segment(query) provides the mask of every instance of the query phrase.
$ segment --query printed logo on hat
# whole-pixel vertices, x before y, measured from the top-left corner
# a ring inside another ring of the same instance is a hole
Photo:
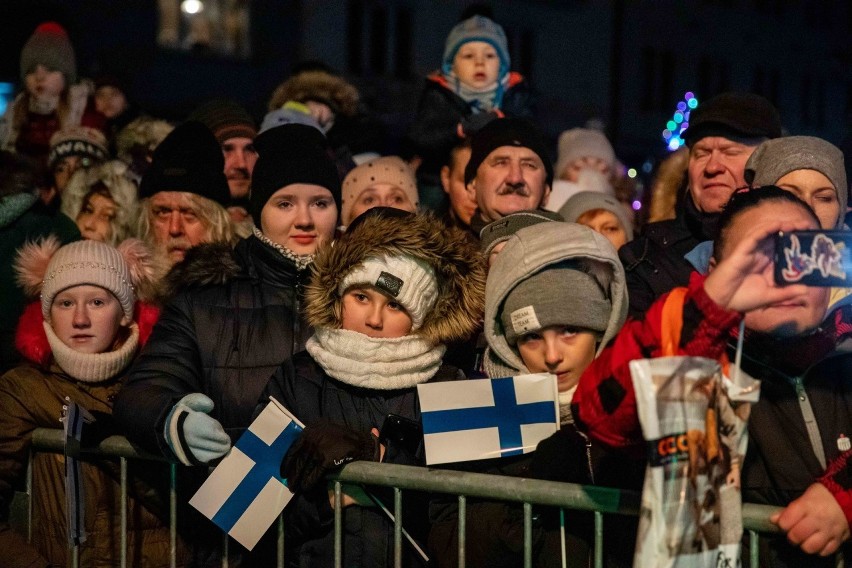
[[[518,336],[527,332],[539,329],[542,327],[536,315],[534,307],[530,305],[516,310],[511,313],[511,321],[514,331]]]
[[[379,289],[395,298],[398,296],[404,283],[403,280],[387,272],[382,271],[376,281],[375,286]]]

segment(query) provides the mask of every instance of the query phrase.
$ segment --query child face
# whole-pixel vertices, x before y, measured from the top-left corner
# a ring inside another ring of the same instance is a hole
[[[454,73],[462,83],[474,88],[485,88],[497,82],[500,65],[500,60],[496,50],[490,43],[479,41],[470,41],[461,46],[454,57],[452,69]]]
[[[297,183],[288,185],[278,190],[267,202],[261,212],[260,226],[263,232],[270,240],[285,247],[297,255],[314,254],[322,242],[333,240],[338,213],[331,191],[318,185]]]
[[[593,332],[580,330],[567,326],[553,325],[537,331],[525,334],[519,338],[517,346],[524,363],[532,373],[547,372],[557,375],[558,388],[561,393],[577,385],[582,374],[594,359],[596,348],[596,336]]]
[[[58,98],[65,88],[65,79],[63,74],[59,71],[53,71],[40,64],[31,72],[26,74],[25,79],[25,86],[27,91],[35,98],[41,100],[52,100]]]
[[[352,287],[345,292],[342,299],[343,305],[342,328],[348,330],[355,331],[374,338],[396,338],[405,336],[411,331],[412,325],[411,317],[399,303],[370,286]]]
[[[361,192],[356,198],[351,211],[351,218],[354,219],[364,212],[372,208],[381,206],[394,208],[414,213],[416,213],[416,208],[407,195],[402,189],[392,184],[386,183],[378,183],[370,186]]]
[[[617,250],[627,242],[627,235],[623,226],[616,215],[610,211],[604,210],[598,210],[592,215],[588,216],[585,214],[578,218],[577,223],[587,226],[606,237],[613,245]]]
[[[611,174],[611,170],[609,164],[599,157],[588,156],[577,159],[567,165],[564,170],[560,174],[561,179],[577,183],[579,181],[580,173],[583,169],[589,168],[599,172],[608,178]]]
[[[113,200],[103,195],[97,194],[92,194],[86,199],[80,212],[77,216],[76,221],[78,227],[84,239],[94,240],[104,242],[110,237],[112,230],[112,222],[116,216],[116,205]]]
[[[105,85],[96,90],[94,96],[95,105],[96,109],[109,119],[114,119],[125,111],[128,106],[128,102],[124,93],[119,89],[113,86]]]
[[[130,322],[125,322],[122,306],[112,293],[101,287],[90,285],[79,285],[64,290],[55,296],[50,309],[51,325],[58,338],[66,345],[76,351],[89,354],[104,353],[111,349],[121,326]]]

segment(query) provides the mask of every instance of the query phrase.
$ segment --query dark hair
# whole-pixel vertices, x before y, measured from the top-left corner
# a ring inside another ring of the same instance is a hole
[[[465,137],[459,139],[449,152],[448,159],[446,160],[445,165],[449,166],[451,170],[455,167],[459,152],[464,149],[470,150],[472,138],[470,137]]]
[[[25,156],[7,151],[0,151],[0,198],[34,191],[39,182],[43,180],[45,168],[40,168],[36,161]]]
[[[799,206],[819,225],[819,219],[809,205],[791,192],[780,188],[774,185],[765,185],[760,187],[735,191],[721,212],[718,224],[718,235],[714,242],[713,251],[714,257],[718,260],[726,238],[728,230],[738,216],[744,212],[769,201],[778,202],[776,201],[788,202]]]

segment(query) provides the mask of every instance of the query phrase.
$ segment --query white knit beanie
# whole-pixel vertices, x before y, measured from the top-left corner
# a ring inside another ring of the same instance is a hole
[[[42,313],[45,321],[50,322],[50,309],[54,298],[61,291],[74,286],[83,285],[94,285],[110,291],[118,300],[128,321],[132,321],[135,297],[129,268],[122,255],[116,248],[101,242],[90,240],[84,240],[71,243],[60,248],[52,257],[48,265],[41,292]]]
[[[355,285],[370,285],[380,290],[403,306],[412,319],[412,332],[420,328],[429,311],[434,307],[438,297],[438,285],[433,268],[423,261],[406,255],[394,256],[385,255],[380,257],[370,257],[358,265],[343,278],[337,292],[342,296],[346,290]]]
[[[614,149],[604,133],[598,130],[582,128],[574,128],[561,133],[558,142],[558,155],[555,174],[557,178],[561,178],[566,167],[576,160],[585,157],[596,157],[607,163],[613,172],[616,168],[616,158]]]

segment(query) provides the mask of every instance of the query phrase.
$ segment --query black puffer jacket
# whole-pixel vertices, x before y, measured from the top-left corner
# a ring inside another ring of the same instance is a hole
[[[298,271],[293,262],[252,235],[239,242],[233,252],[223,245],[203,245],[192,250],[184,262],[174,268],[168,277],[172,287],[183,290],[166,304],[145,348],[130,369],[128,381],[117,398],[114,413],[129,438],[147,449],[174,458],[163,436],[164,421],[174,404],[189,393],[202,392],[216,403],[211,415],[219,421],[234,440],[250,422],[257,401],[270,376],[282,362],[304,347],[311,330],[299,316],[301,288],[309,276],[309,270]]]
[[[322,418],[360,432],[370,432],[372,428],[381,429],[388,413],[420,422],[420,413],[416,387],[391,390],[359,388],[330,377],[305,351],[282,365],[269,382],[263,400],[272,395],[308,426]],[[324,483],[314,490],[296,495],[285,510],[285,519],[288,567],[332,566],[334,557],[333,538],[333,512]],[[344,566],[393,566],[393,525],[377,506],[350,506],[343,510],[344,536]],[[421,544],[425,543],[427,523],[425,494],[407,492],[404,496],[403,525]],[[382,462],[409,465],[424,465],[423,456],[404,447],[396,447],[389,443]],[[428,382],[464,379],[463,374],[456,368],[444,365]],[[424,566],[408,543],[403,543],[404,566]],[[393,494],[387,490],[375,487],[368,490],[388,507],[393,505]]]

